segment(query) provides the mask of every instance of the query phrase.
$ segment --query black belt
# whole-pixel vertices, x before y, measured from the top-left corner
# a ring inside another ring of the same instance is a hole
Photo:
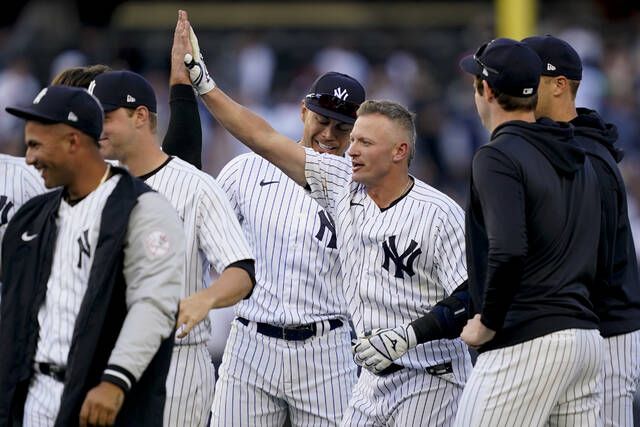
[[[60,382],[64,382],[65,378],[66,368],[63,366],[49,363],[37,362],[34,365],[34,369],[35,371],[44,375],[49,376],[56,380]]]
[[[431,375],[436,376],[453,373],[452,362],[445,362],[440,364],[431,366],[425,368],[425,371]],[[406,367],[393,363],[392,364],[376,375],[380,376],[384,376],[400,371]]]
[[[393,363],[379,373],[376,375],[381,376],[386,376],[401,370],[405,368],[406,367]]]
[[[291,341],[302,341],[317,335],[317,323],[313,323],[286,328],[272,325],[267,323],[255,322],[257,325],[257,332],[264,335]],[[333,330],[343,325],[342,321],[338,319],[328,319],[329,326],[329,330]],[[245,326],[249,325],[250,321],[242,317],[238,317],[237,320]]]

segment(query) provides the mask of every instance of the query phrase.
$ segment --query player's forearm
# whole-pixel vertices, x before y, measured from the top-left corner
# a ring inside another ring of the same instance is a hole
[[[247,108],[237,103],[217,87],[202,96],[203,101],[208,109],[220,124],[237,139],[259,155],[271,162],[300,185],[305,186],[306,180],[304,171],[305,163],[305,153],[303,147],[276,131],[262,118]]]
[[[253,288],[253,283],[250,275],[245,269],[234,267],[226,268],[216,281],[209,287],[203,291],[203,298],[207,299],[210,309],[214,309],[226,307],[233,305],[249,295]]]
[[[170,93],[170,119],[168,128],[163,143],[163,149],[167,154],[176,156],[201,169],[202,133],[197,101],[192,87],[189,81],[185,84],[176,84],[171,86]]]
[[[440,339],[453,339],[458,337],[462,331],[469,317],[470,307],[470,299],[468,291],[468,284],[466,280],[447,298],[437,303],[428,314],[410,323],[416,335],[417,342],[418,344]]]

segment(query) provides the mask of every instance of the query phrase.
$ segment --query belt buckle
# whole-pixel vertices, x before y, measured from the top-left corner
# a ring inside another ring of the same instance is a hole
[[[288,332],[292,334],[305,332],[307,331],[312,334],[308,337],[304,339],[308,339],[312,336],[316,335],[317,327],[315,323],[310,324],[297,325],[287,328],[283,328],[283,339],[289,340]],[[299,336],[296,336],[294,339],[301,340]]]

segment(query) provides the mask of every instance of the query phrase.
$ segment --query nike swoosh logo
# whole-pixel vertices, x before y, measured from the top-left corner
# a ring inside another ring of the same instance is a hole
[[[264,179],[262,180],[261,180],[259,184],[260,186],[264,186],[272,184],[279,183],[279,181],[265,181]]]
[[[354,202],[352,201],[350,201],[350,206],[364,206],[363,204]]]
[[[28,232],[23,232],[23,233],[21,236],[22,240],[26,242],[28,242],[36,238],[38,234],[29,235]]]

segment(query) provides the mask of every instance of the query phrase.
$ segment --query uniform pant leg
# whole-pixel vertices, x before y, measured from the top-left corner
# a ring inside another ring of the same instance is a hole
[[[539,426],[546,424],[551,412],[579,369],[581,362],[580,346],[576,345],[575,330],[562,330],[515,345],[486,352],[480,354],[462,395],[454,425],[462,427],[477,426],[512,426],[516,425]]]
[[[457,410],[458,402],[463,391],[463,387],[459,385],[425,372],[418,372],[407,379],[401,377],[400,387],[397,393],[403,398],[392,411],[388,422],[389,426],[401,427],[435,426],[449,426],[453,423]]]
[[[292,426],[337,426],[341,421],[351,396],[353,387],[357,379],[357,367],[353,361],[351,349],[350,327],[346,325],[304,341],[287,341],[287,352],[288,368],[284,376],[285,388],[285,398],[289,406]]]
[[[603,409],[604,425],[608,427],[627,426],[633,425],[633,403],[634,395],[640,382],[640,330],[615,336],[604,339],[604,350]]]
[[[572,375],[566,374],[571,380],[559,398],[557,404],[552,410],[549,416],[549,425],[566,427],[575,426],[593,427],[602,425],[601,409],[602,405],[602,365],[603,341],[598,330],[579,330],[572,330],[575,334],[575,346],[577,350],[578,357],[575,361],[575,367]]]
[[[164,411],[164,427],[180,426],[191,427],[200,427],[206,424],[213,399],[213,390],[215,382],[215,370],[205,344],[184,345],[176,344],[173,350],[171,363],[167,378],[166,387],[167,393]]]
[[[232,324],[219,372],[220,376],[217,383],[212,410],[211,426],[230,427],[247,427],[252,426],[279,427],[283,425],[287,412],[287,407],[282,395],[282,384],[283,360],[279,340],[259,334],[255,331],[255,323],[250,323],[247,327],[236,320]]]
[[[53,426],[59,410],[64,384],[46,375],[35,373],[32,378],[25,403],[23,421],[24,427],[49,427]]]

